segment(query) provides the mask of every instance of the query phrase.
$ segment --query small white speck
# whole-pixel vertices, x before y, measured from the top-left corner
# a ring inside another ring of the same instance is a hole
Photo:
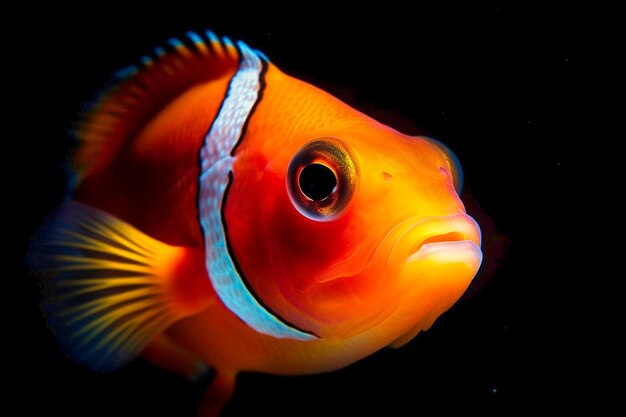
[[[491,389],[491,393],[494,394],[494,395],[498,393],[498,391],[496,387],[494,387]]]

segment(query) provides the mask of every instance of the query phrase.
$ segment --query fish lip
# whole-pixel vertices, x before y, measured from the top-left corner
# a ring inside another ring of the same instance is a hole
[[[359,275],[367,271],[374,270],[376,274],[382,277],[388,276],[389,272],[395,268],[391,265],[397,266],[403,262],[409,263],[420,260],[422,256],[417,254],[425,247],[444,249],[454,249],[447,244],[461,242],[471,244],[474,251],[481,252],[480,246],[481,242],[480,228],[475,220],[464,212],[460,212],[451,215],[437,216],[418,216],[408,217],[401,221],[389,230],[368,256],[364,266],[356,272],[347,275],[341,274],[333,274],[317,281],[318,284],[326,284],[338,280]],[[444,241],[428,243],[427,240],[449,233],[459,232],[459,230],[465,230],[462,240],[454,241]],[[439,232],[434,234],[423,234],[416,240],[415,231],[432,224],[437,224]],[[410,248],[401,259],[397,257],[403,246]],[[461,223],[460,227],[452,227],[456,224]],[[430,253],[435,252],[431,248]],[[461,244],[457,248],[461,248]]]
[[[407,257],[407,263],[413,262],[417,262],[436,252],[442,251],[446,251],[450,252],[455,251],[468,250],[480,252],[480,247],[473,240],[457,240],[453,241],[445,241],[433,243],[426,243],[421,245],[418,250]]]
[[[426,253],[431,253],[435,251],[460,249],[472,246],[480,251],[481,241],[480,228],[473,218],[463,212],[448,216],[431,217],[418,219],[410,224],[396,241],[394,245],[394,250],[404,250],[407,246],[406,257],[406,262],[414,262],[424,257]]]

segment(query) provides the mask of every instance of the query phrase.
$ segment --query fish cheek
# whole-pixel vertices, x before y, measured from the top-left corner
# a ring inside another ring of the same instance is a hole
[[[378,243],[380,230],[372,231],[372,217],[360,215],[357,206],[350,208],[341,218],[328,222],[313,220],[302,215],[294,206],[287,193],[285,173],[286,169],[274,159],[271,163],[247,153],[246,160],[237,161],[226,207],[226,215],[229,236],[234,255],[247,281],[261,300],[284,318],[305,328],[311,328],[302,323],[313,321],[318,334],[335,331],[338,324],[369,315],[372,303],[362,301],[365,293],[375,294],[377,285],[368,277],[359,276]],[[384,219],[388,217],[382,213],[375,219]]]
[[[273,173],[265,171],[263,162],[248,159],[241,170],[236,165],[225,208],[225,215],[232,254],[247,282],[259,299],[282,317],[304,328],[310,328],[307,315],[303,307],[306,303],[306,282],[310,275],[310,268],[303,260],[308,259],[307,246],[303,244],[305,233],[298,225],[299,212],[295,218],[285,207],[290,203],[287,197],[283,178]]]
[[[354,319],[362,319],[372,313],[371,294],[375,294],[379,284],[362,273],[368,260],[378,243],[375,237],[369,237],[367,231],[368,222],[360,224],[352,213],[348,213],[340,219],[330,222],[317,222],[303,216],[296,210],[289,206],[290,202],[276,206],[274,249],[285,255],[281,265],[275,266],[283,272],[276,275],[277,285],[286,300],[308,316],[313,317],[326,327],[329,332],[336,333],[342,325]]]

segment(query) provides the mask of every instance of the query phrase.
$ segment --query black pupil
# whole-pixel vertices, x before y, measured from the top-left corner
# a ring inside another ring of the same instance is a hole
[[[319,201],[324,199],[332,193],[337,184],[337,180],[333,171],[326,166],[318,163],[313,163],[304,167],[301,172],[299,178],[299,186],[305,196],[314,201]]]

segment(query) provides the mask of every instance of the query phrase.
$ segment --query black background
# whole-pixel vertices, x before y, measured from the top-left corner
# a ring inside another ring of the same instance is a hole
[[[7,68],[16,73],[6,82],[18,93],[10,100],[9,159],[16,157],[20,168],[7,182],[14,186],[15,212],[7,229],[19,231],[9,250],[12,268],[9,279],[18,281],[18,295],[9,297],[11,333],[10,344],[18,349],[10,361],[18,370],[10,385],[21,414],[44,411],[59,416],[151,415],[192,416],[201,388],[137,361],[111,375],[95,374],[62,357],[39,312],[37,284],[22,265],[30,235],[63,196],[67,133],[79,110],[118,68],[124,67],[173,36],[209,28],[264,51],[283,71],[322,87],[353,106],[402,131],[430,135],[449,145],[457,154],[465,170],[467,210],[485,227],[485,263],[469,294],[436,322],[433,328],[400,350],[382,351],[346,369],[328,374],[292,378],[244,373],[223,416],[260,415],[426,415],[453,410],[510,413],[516,411],[562,410],[579,407],[590,395],[574,395],[580,378],[564,355],[569,324],[563,252],[558,240],[565,226],[560,214],[566,206],[565,189],[572,167],[568,143],[573,131],[570,116],[576,96],[572,71],[578,57],[568,10],[493,4],[468,8],[450,6],[403,8],[359,5],[347,13],[316,3],[280,7],[194,5],[179,3],[162,6],[131,7],[101,3],[64,9],[60,7],[17,11],[13,14],[21,29],[14,31]]]

